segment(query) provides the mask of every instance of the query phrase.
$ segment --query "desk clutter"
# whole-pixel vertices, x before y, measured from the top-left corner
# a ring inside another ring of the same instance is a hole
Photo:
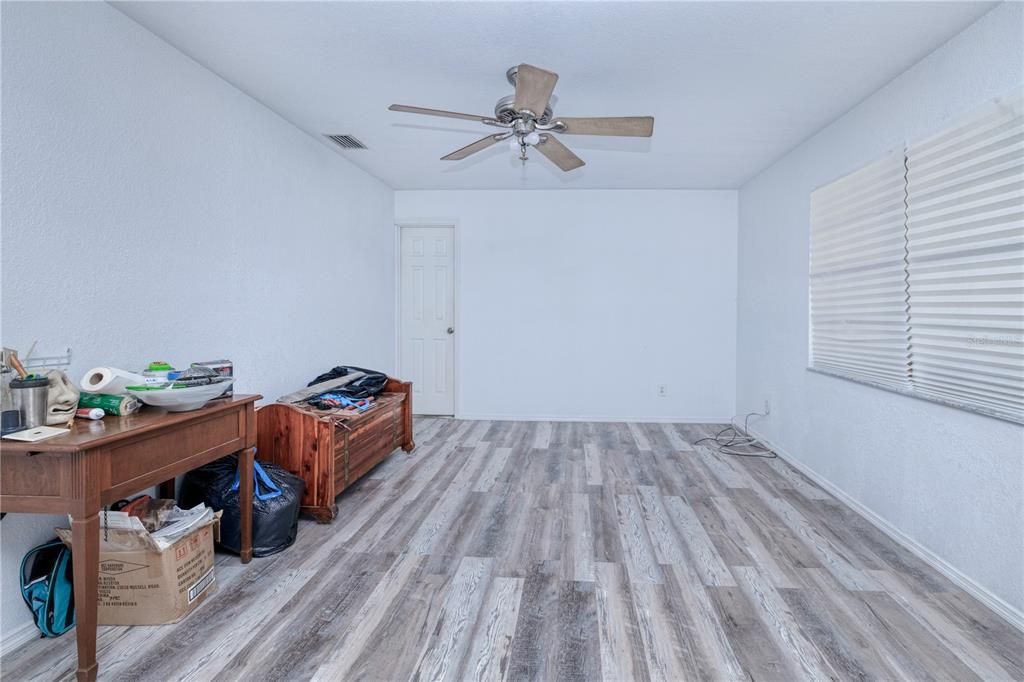
[[[88,371],[80,382],[81,390],[90,394],[109,395],[128,395],[145,404],[163,408],[171,412],[198,410],[211,400],[229,394],[234,380],[232,363],[225,361],[194,363],[187,369],[177,370],[165,362],[153,362],[139,374],[112,367],[97,367]]]
[[[2,419],[0,434],[6,439],[33,442],[68,433],[68,427],[74,418],[100,420],[106,415],[125,416],[134,413],[144,404],[162,408],[170,412],[190,411],[202,408],[211,400],[232,395],[233,365],[229,360],[196,362],[181,371],[162,361],[152,362],[145,370],[134,372],[107,366],[96,367],[87,371],[76,387],[62,370],[50,370],[42,374],[28,374],[14,350],[4,349],[2,368],[2,394],[0,400]]]
[[[23,431],[32,431],[23,435],[22,440],[32,441],[66,432],[45,427],[66,426],[74,417],[78,404],[79,392],[63,372],[56,370],[41,374],[29,373],[19,359],[15,351],[4,348],[0,365],[0,434],[5,435]]]

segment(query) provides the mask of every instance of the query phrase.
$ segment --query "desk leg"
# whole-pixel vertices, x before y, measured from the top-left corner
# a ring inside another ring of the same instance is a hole
[[[98,511],[91,514],[72,518],[72,553],[76,624],[76,635],[78,666],[76,674],[78,682],[93,682],[97,676],[97,612],[98,568],[100,529]]]
[[[252,514],[253,492],[253,478],[254,448],[247,448],[239,452],[239,475],[240,479],[239,496],[240,529],[241,537],[240,557],[242,563],[249,563],[252,558]]]

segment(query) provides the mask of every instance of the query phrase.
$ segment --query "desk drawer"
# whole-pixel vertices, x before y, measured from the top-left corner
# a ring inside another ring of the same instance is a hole
[[[62,475],[62,462],[67,464],[69,472],[72,455],[39,453],[34,455],[24,454],[4,454],[3,459],[3,470],[0,479],[0,494],[7,496],[22,496],[43,498],[58,497],[62,495],[61,487]]]
[[[116,446],[110,450],[110,474],[111,486],[125,485],[131,489],[126,492],[134,492],[151,484],[172,478],[175,473],[182,473],[219,457],[234,453],[245,446],[244,423],[242,413],[234,412],[215,415],[209,418],[183,427],[173,432],[160,434],[122,446]]]

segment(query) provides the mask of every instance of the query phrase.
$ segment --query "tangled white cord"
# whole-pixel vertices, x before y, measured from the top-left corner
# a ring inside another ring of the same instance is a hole
[[[756,437],[749,435],[749,419],[754,416],[767,416],[763,413],[752,412],[746,415],[742,428],[735,424],[735,418],[731,419],[729,425],[721,430],[713,436],[700,439],[693,444],[697,445],[709,440],[715,444],[710,447],[720,454],[744,457],[767,458],[777,458],[776,454]]]

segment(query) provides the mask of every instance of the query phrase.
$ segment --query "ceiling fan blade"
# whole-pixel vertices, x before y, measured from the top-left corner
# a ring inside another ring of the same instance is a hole
[[[513,108],[518,111],[528,110],[538,118],[542,116],[548,104],[558,78],[558,74],[527,64],[521,64],[517,67],[516,78],[516,90]]]
[[[564,134],[575,134],[637,137],[651,137],[653,133],[654,117],[610,117],[582,118],[560,117],[556,119],[564,124],[564,128],[557,131]]]
[[[541,136],[541,141],[534,148],[543,154],[563,171],[570,171],[585,165],[585,162],[576,155],[552,135],[546,134]]]
[[[443,157],[442,160],[460,160],[485,149],[508,137],[510,134],[494,134],[483,138],[451,153]]]
[[[394,104],[389,106],[389,110],[393,111],[418,114],[478,121],[483,121],[492,120],[492,117],[488,117],[426,108],[404,105]]]

